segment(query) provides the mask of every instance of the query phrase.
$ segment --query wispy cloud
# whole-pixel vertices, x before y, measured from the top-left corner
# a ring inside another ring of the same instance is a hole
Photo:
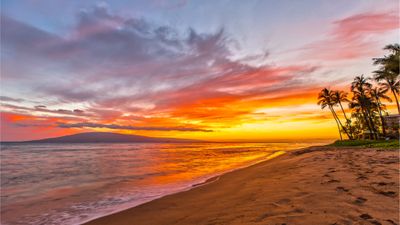
[[[355,59],[361,57],[371,57],[378,53],[382,46],[378,45],[377,38],[385,33],[397,30],[400,28],[398,12],[392,11],[386,12],[367,12],[349,16],[345,18],[337,20],[332,23],[333,27],[332,31],[328,35],[326,39],[309,45],[305,47],[307,58],[330,60],[344,60]]]
[[[14,98],[6,96],[0,96],[0,101],[7,102],[20,102],[24,101],[23,99],[19,98]]]
[[[199,132],[212,132],[212,130],[202,129],[198,128],[184,127],[156,127],[158,126],[150,127],[133,126],[127,125],[106,124],[90,123],[80,123],[70,124],[60,123],[59,122],[58,127],[65,128],[105,128],[109,129],[128,130],[149,131],[178,131]]]

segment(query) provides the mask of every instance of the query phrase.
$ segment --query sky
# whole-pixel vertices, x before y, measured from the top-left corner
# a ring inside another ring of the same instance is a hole
[[[117,0],[113,1],[3,0],[1,4],[1,77],[0,81],[1,141],[31,140],[92,131],[113,132],[161,137],[189,138],[216,141],[256,141],[322,139],[337,139],[339,134],[328,110],[321,110],[316,103],[317,94],[324,87],[348,91],[348,85],[354,77],[363,74],[369,77],[376,67],[372,65],[372,58],[384,56],[383,46],[399,42],[399,0],[280,1],[258,0],[241,1],[237,0],[200,1],[188,0]],[[395,112],[391,104],[388,110]]]

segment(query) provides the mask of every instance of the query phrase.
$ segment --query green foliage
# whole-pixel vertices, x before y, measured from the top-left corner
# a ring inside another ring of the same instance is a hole
[[[399,140],[387,140],[389,141],[383,140],[346,140],[340,141],[338,140],[328,146],[345,147],[357,147],[378,148],[394,148],[398,149],[400,148],[400,144]]]

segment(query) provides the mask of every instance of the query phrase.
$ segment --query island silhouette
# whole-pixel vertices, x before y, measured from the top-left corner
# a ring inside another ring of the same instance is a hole
[[[84,133],[80,133],[76,134],[44,139],[26,141],[18,142],[1,142],[4,143],[186,143],[205,142],[201,140],[188,139],[172,138],[152,137],[137,135],[123,134],[107,132],[86,132]]]

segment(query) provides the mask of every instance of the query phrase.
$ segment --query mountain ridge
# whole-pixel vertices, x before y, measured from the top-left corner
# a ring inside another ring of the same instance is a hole
[[[206,142],[201,140],[188,139],[172,138],[168,138],[152,137],[137,135],[123,134],[108,132],[85,132],[76,134],[68,135],[52,138],[15,142],[1,142],[4,143],[183,143]]]

